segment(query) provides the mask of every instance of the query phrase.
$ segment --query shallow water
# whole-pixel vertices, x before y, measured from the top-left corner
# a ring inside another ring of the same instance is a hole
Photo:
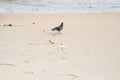
[[[120,0],[0,0],[0,13],[77,13],[90,12],[88,13],[97,12],[120,12]]]

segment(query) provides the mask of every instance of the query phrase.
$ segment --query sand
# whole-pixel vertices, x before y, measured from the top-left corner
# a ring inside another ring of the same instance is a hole
[[[86,13],[82,14],[1,14],[0,17],[0,24],[12,24],[12,26],[0,26],[0,79],[5,80],[120,80],[120,62],[119,64],[120,58],[120,13],[93,13],[91,14]],[[62,22],[64,22],[64,28],[61,32],[61,34],[59,34],[55,31],[51,31],[52,28],[55,27],[61,23]],[[60,44],[62,44],[65,46],[63,50],[59,48]],[[51,42],[52,40],[53,44]]]

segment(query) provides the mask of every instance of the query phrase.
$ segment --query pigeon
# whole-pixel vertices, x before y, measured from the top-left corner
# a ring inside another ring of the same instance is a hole
[[[60,34],[60,32],[63,28],[63,22],[61,22],[61,24],[59,26],[52,28],[52,31],[58,31]]]

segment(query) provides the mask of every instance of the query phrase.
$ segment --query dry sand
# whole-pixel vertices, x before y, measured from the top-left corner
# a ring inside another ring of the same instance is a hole
[[[0,17],[0,24],[4,23],[5,24],[11,24],[14,26],[0,26],[0,79],[3,80],[120,80],[120,45],[120,13],[96,13],[90,14],[84,13],[86,14],[1,14]],[[52,32],[51,29],[52,28],[60,24],[62,22],[64,22],[64,28],[60,35],[56,32]],[[60,50],[58,47],[61,43],[67,46],[63,49],[65,50]],[[50,40],[54,42],[54,44],[49,43],[49,39]]]

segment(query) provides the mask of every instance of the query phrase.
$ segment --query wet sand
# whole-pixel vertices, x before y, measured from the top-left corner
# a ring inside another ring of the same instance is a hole
[[[120,80],[120,62],[119,64],[120,58],[120,13],[94,13],[90,14],[87,13],[83,14],[1,14],[0,17],[0,24],[6,24],[6,26],[0,26],[0,79],[5,80]],[[61,35],[60,33],[59,35],[57,31],[51,31],[52,28],[57,26],[62,22],[64,22],[64,28],[61,32]],[[59,48],[60,44],[62,44],[66,47],[63,50]],[[12,24],[12,26],[7,26],[8,24]],[[52,41],[53,43],[49,42]]]

